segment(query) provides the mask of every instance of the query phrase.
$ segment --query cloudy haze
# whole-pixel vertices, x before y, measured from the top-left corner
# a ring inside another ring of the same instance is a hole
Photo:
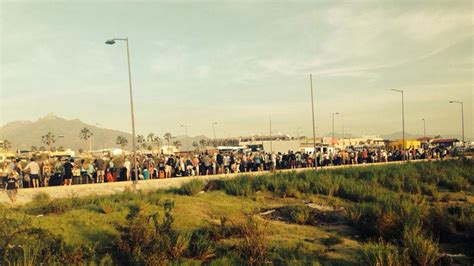
[[[389,89],[405,90],[406,130],[411,133],[423,133],[421,118],[426,118],[428,134],[461,135],[460,107],[447,102],[451,100],[464,101],[466,130],[466,137],[473,137],[473,11],[472,1],[362,1],[353,4],[348,1],[295,1],[291,4],[238,1],[221,2],[191,1],[175,3],[139,2],[120,3],[75,1],[42,3],[23,1],[19,3],[1,1],[1,72],[0,125],[16,120],[34,120],[50,112],[65,118],[78,118],[88,123],[99,123],[106,127],[130,132],[130,120],[125,46],[122,42],[112,46],[103,44],[107,38],[129,36],[130,43],[137,126],[138,133],[154,132],[161,135],[165,132],[184,134],[180,124],[187,124],[191,135],[212,135],[212,122],[217,121],[217,136],[256,134],[268,131],[268,120],[271,115],[274,130],[294,135],[299,127],[305,135],[311,135],[311,107],[308,74],[313,73],[318,134],[331,132],[331,113],[338,112],[342,114],[336,121],[336,131],[341,131],[343,117],[346,134],[386,134],[401,130],[400,109],[400,95]]]

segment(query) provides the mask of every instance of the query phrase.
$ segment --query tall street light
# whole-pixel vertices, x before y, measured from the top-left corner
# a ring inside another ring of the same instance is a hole
[[[346,138],[345,137],[345,125],[344,116],[342,116],[342,139]]]
[[[95,125],[100,127],[101,133],[101,141],[102,151],[102,155],[104,152],[104,143],[103,132],[103,128],[101,124],[97,123],[95,123]]]
[[[310,79],[311,97],[312,117],[313,136],[313,154],[315,158],[314,162],[314,166],[316,170],[317,169],[316,158],[316,146],[315,129],[315,119],[314,112],[313,87],[312,80],[312,76],[310,73]]]
[[[449,103],[456,103],[461,105],[461,111],[462,127],[462,140],[464,146],[465,137],[464,136],[464,123],[463,106],[463,102],[459,101],[449,101]]]
[[[335,130],[334,126],[335,122],[335,115],[339,115],[339,114],[337,111],[336,113],[332,113],[332,144],[334,148],[335,144]]]
[[[133,151],[132,151],[134,167],[135,175],[135,179],[133,182],[135,185],[138,181],[138,168],[136,154],[136,140],[135,127],[134,108],[133,99],[132,84],[131,71],[130,60],[129,45],[128,38],[114,38],[106,41],[105,43],[109,45],[112,45],[116,43],[116,41],[125,41],[126,45],[127,57],[128,66],[129,86],[130,99],[131,111],[132,133],[132,147]]]
[[[423,121],[423,128],[424,136],[426,139],[426,122],[424,118],[420,119]]]
[[[391,89],[393,91],[401,93],[402,103],[402,143],[403,157],[402,159],[404,162],[405,158],[405,133],[404,116],[404,92],[403,90]]]
[[[181,125],[181,127],[185,128],[186,140],[186,150],[189,151],[188,140],[188,130],[187,125]]]
[[[270,115],[269,120],[269,124],[270,140],[270,152],[273,153],[272,140],[272,120]]]
[[[212,124],[213,128],[214,138],[214,144],[217,148],[217,140],[216,136],[215,125],[217,125],[217,122],[213,122]]]

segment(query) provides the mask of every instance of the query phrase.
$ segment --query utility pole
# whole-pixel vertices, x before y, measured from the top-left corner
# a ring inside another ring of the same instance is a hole
[[[312,117],[313,136],[313,149],[314,161],[314,165],[315,169],[317,169],[316,158],[316,146],[315,129],[315,124],[314,107],[313,92],[312,75],[311,73],[310,75],[310,79],[311,97]]]
[[[405,132],[404,115],[404,91],[402,90],[392,89],[390,90],[395,91],[401,93],[402,101],[402,149],[403,153],[402,160],[405,161]]]
[[[188,143],[189,143],[188,136],[188,129],[187,125],[182,125],[180,126],[185,128],[186,147],[187,152],[189,152],[189,148]]]
[[[214,144],[216,148],[217,146],[217,140],[216,135],[215,126],[217,123],[218,122],[213,122],[212,124],[213,128],[214,138]]]
[[[426,139],[426,125],[424,117],[422,120],[423,122],[423,128],[424,136]]]
[[[103,129],[102,124],[97,123],[94,125],[99,126],[100,126],[101,134],[101,140],[102,152],[101,154],[105,153],[104,152],[104,142],[103,133]]]
[[[462,138],[463,146],[465,141],[464,132],[464,121],[463,106],[463,102],[459,101],[451,101],[448,103],[457,103],[461,105],[461,111],[462,127]]]
[[[113,38],[115,39],[110,39],[105,42],[106,44],[111,45],[112,45],[116,43],[116,41],[125,41],[126,45],[127,58],[128,68],[129,92],[130,96],[131,118],[132,128],[132,147],[133,151],[132,152],[135,177],[133,184],[137,184],[138,182],[138,170],[136,144],[135,121],[134,108],[133,95],[132,86],[131,67],[130,58],[129,45],[128,38]]]
[[[335,115],[336,115],[340,114],[337,112],[336,113],[332,113],[332,144],[334,148],[335,146],[335,130],[334,123],[335,125],[334,119],[335,121]]]
[[[270,152],[273,153],[272,140],[272,124],[271,115],[269,119],[270,125]]]

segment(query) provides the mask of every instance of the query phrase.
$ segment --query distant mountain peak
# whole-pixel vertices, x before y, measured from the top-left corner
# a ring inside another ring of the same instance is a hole
[[[43,117],[40,117],[39,120],[53,120],[60,119],[60,117],[59,117],[52,112],[51,112],[47,114]]]

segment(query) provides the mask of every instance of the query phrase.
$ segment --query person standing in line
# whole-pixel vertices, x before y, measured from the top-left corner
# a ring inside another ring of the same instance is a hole
[[[53,170],[53,174],[50,180],[49,181],[49,185],[54,186],[58,186],[63,185],[64,171],[63,163],[61,162],[61,158],[58,158],[54,164]],[[47,183],[45,180],[44,183]]]
[[[53,171],[52,166],[49,161],[50,160],[47,160],[42,163],[42,177],[44,186],[49,186],[49,181]]]
[[[73,177],[73,183],[74,185],[81,184],[81,174],[80,167],[77,166],[79,165],[74,164],[74,160],[72,159],[71,158],[71,162],[73,165],[73,171],[72,169]]]
[[[276,155],[273,151],[270,156],[271,161],[271,165],[270,169],[271,171],[275,171],[276,169]]]
[[[172,167],[173,167],[175,163],[174,160],[173,155],[172,155],[168,157],[166,161],[165,172],[165,178],[170,178],[172,173]]]
[[[14,204],[16,203],[16,197],[18,190],[19,185],[16,171],[12,171],[8,173],[6,187],[5,185],[5,190],[13,205]]]
[[[124,163],[124,168],[128,169],[127,170],[126,174],[127,180],[128,181],[132,180],[131,179],[131,163],[129,159],[130,158],[126,158],[125,162]]]
[[[236,173],[237,171],[237,166],[235,157],[234,153],[231,153],[229,157],[229,161],[231,170],[231,173]]]
[[[116,170],[113,160],[108,161],[107,174],[106,179],[107,177],[107,182],[115,182],[116,180],[115,176]],[[91,170],[93,170],[92,168]]]
[[[192,160],[192,164],[194,168],[196,175],[199,176],[200,174],[200,169],[199,164],[200,166],[200,161],[198,157],[198,155],[195,155],[193,159]]]
[[[63,166],[64,170],[64,184],[65,186],[69,186],[72,185],[73,171],[73,167],[74,167],[73,163],[73,159],[68,160],[67,158]]]
[[[221,152],[219,150],[219,152],[216,156],[216,163],[217,169],[216,173],[219,174],[223,174],[224,172],[224,158]]]
[[[21,161],[18,157],[15,162],[16,162],[15,166],[15,170],[18,174],[19,188],[23,188],[23,182],[24,178],[23,173],[23,169],[21,163]]]
[[[101,158],[99,158],[94,161],[94,165],[96,169],[97,177],[97,183],[102,183],[104,182],[105,172],[105,164],[103,159]]]
[[[30,161],[24,170],[26,171],[29,170],[30,176],[31,181],[32,179],[33,188],[38,188],[39,186],[39,174],[40,168],[38,164],[38,163],[35,162],[35,158],[31,158]]]

